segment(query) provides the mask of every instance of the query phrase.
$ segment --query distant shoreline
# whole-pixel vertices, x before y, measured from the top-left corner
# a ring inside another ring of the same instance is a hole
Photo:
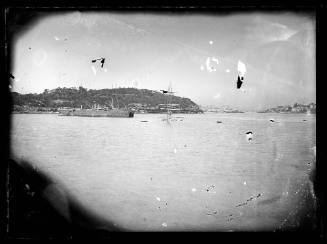
[[[248,111],[244,112],[212,112],[194,113],[190,113],[184,112],[172,113],[175,114],[234,114],[251,113],[255,113],[274,114],[307,114],[309,113],[304,112],[261,112],[251,111]],[[59,112],[55,112],[37,111],[12,111],[11,114],[60,114]],[[163,115],[167,113],[164,112],[148,113],[143,113],[137,112],[134,114],[159,114]],[[308,114],[311,115],[316,115],[316,113],[310,113]]]
[[[37,111],[13,111],[10,113],[15,114],[59,114],[59,112],[53,112]]]

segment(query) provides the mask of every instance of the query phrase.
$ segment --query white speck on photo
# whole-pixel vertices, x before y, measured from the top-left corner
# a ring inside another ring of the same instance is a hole
[[[221,94],[220,93],[216,94],[213,98],[215,99],[219,99],[221,96]]]
[[[316,157],[316,146],[312,147],[313,152],[315,157]]]
[[[46,51],[42,49],[38,49],[33,55],[33,63],[37,66],[41,66],[45,63],[47,59],[47,55]]]
[[[219,62],[218,58],[212,57],[211,59],[212,61],[217,63],[218,65],[219,63]]]
[[[95,76],[96,74],[96,70],[94,66],[91,66],[92,70],[94,74]]]

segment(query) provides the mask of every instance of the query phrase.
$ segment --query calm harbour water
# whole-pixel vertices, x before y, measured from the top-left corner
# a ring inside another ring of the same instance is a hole
[[[314,165],[315,157],[312,149],[316,144],[316,115],[298,114],[271,114],[246,113],[242,114],[217,114],[173,115],[177,120],[169,124],[163,121],[164,115],[156,114],[136,114],[134,118],[96,118],[59,116],[55,114],[13,114],[11,137],[12,157],[18,161],[24,159],[51,176],[73,196],[85,205],[91,212],[114,222],[116,226],[134,230],[271,230],[296,225],[297,220],[311,194],[309,185],[308,174]],[[253,140],[248,142],[245,134],[248,130],[253,132]],[[269,122],[270,118],[274,119],[275,123]],[[223,121],[218,125],[217,120]]]

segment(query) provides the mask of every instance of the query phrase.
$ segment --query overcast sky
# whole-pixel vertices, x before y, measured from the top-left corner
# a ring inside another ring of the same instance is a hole
[[[16,79],[13,83],[13,90],[22,93],[40,93],[47,89],[59,87],[77,87],[81,85],[89,89],[97,89],[117,87],[133,87],[157,90],[167,89],[170,83],[177,96],[187,97],[200,105],[232,106],[242,109],[259,109],[279,105],[293,104],[295,102],[307,103],[316,101],[315,54],[315,17],[285,12],[271,14],[256,12],[252,13],[223,15],[187,14],[114,13],[78,12],[77,11],[43,18],[17,40],[14,47],[14,64],[12,72]],[[245,79],[241,89],[236,89],[238,59],[246,65]],[[99,62],[91,63],[92,58],[107,58],[103,68]]]

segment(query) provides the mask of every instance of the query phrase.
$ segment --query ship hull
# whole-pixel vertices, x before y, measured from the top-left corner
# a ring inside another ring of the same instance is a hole
[[[90,117],[124,117],[129,118],[134,117],[134,113],[133,111],[125,110],[118,109],[105,111],[106,110],[99,110],[87,109],[83,109],[81,110],[74,110],[60,111],[60,116],[71,116]]]

